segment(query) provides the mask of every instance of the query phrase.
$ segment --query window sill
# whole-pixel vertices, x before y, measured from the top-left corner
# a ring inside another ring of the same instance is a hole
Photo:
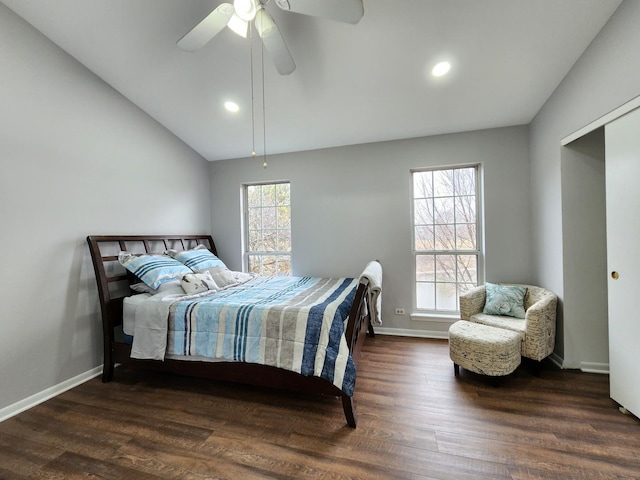
[[[413,321],[427,322],[438,323],[447,323],[452,324],[461,319],[459,313],[453,314],[442,314],[412,313],[409,318]]]

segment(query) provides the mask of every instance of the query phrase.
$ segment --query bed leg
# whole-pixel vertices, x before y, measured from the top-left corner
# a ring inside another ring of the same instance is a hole
[[[368,326],[368,335],[373,338],[375,335],[374,329],[372,324],[371,321],[369,321]]]
[[[105,350],[104,354],[104,358],[102,378],[102,383],[106,383],[110,382],[113,378],[115,365],[110,351]]]
[[[112,363],[108,364],[106,362],[103,366],[102,381],[102,383],[106,383],[110,382],[113,378],[114,370],[114,364]]]
[[[343,394],[342,399],[343,408],[347,423],[351,428],[356,428],[357,423],[355,410],[353,401],[353,397]]]

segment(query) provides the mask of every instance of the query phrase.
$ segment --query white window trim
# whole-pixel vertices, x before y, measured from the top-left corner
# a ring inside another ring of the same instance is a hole
[[[411,271],[412,295],[412,311],[409,318],[413,321],[444,323],[452,323],[459,319],[459,310],[452,311],[417,309],[416,257],[415,236],[413,229],[415,224],[414,207],[414,192],[413,173],[420,172],[468,168],[472,167],[476,169],[476,211],[477,235],[476,244],[477,250],[471,253],[477,254],[477,285],[484,284],[485,273],[484,266],[484,237],[483,214],[484,209],[483,174],[483,163],[469,163],[465,164],[445,165],[412,169],[410,171],[410,202],[411,234],[411,261],[412,267]],[[450,251],[437,251],[437,253],[446,253]]]
[[[293,240],[292,243],[291,250],[287,251],[278,251],[262,252],[258,251],[254,252],[249,252],[248,248],[249,240],[249,226],[248,187],[254,186],[288,184],[291,189],[291,184],[290,180],[272,180],[274,181],[254,182],[247,182],[242,184],[241,197],[242,195],[242,226],[241,230],[242,240],[242,266],[243,272],[249,272],[249,255],[251,254],[281,256],[289,256],[292,265],[293,253]],[[291,205],[291,195],[290,197],[290,207]]]

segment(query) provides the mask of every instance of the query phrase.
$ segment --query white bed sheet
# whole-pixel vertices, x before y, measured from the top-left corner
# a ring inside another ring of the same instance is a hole
[[[140,293],[142,294],[137,294],[124,298],[123,303],[123,329],[124,333],[131,336],[134,334],[135,322],[135,316],[138,306],[152,296],[148,293]]]

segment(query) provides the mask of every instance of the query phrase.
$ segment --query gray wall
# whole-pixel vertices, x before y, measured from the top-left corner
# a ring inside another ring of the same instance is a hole
[[[1,330],[0,339],[0,409],[101,365],[101,331],[95,282],[85,240],[87,234],[201,232],[210,232],[210,203],[207,162],[0,3],[0,166],[0,236],[3,246],[2,275],[0,279]],[[110,198],[117,191],[121,196]]]
[[[564,235],[571,235],[572,219],[594,215],[588,203],[575,201],[562,207],[562,199],[579,198],[582,190],[591,182],[597,182],[596,177],[570,153],[566,162],[562,160],[562,139],[640,94],[640,65],[638,54],[640,43],[640,0],[625,0],[531,123],[531,139],[532,211],[536,281],[559,294],[563,306],[556,351],[563,359],[566,367],[608,363],[606,339],[602,325],[607,323],[602,313],[606,296],[602,280],[592,275],[580,275],[564,269],[568,266],[591,260],[581,250],[562,240]],[[602,238],[602,222],[594,222],[591,234]],[[590,327],[596,324],[601,325],[596,330]],[[576,181],[584,176],[585,182]]]
[[[382,325],[399,333],[446,335],[449,323],[413,321],[407,316],[394,316],[394,307],[403,307],[410,313],[412,301],[412,268],[410,210],[410,170],[422,167],[482,163],[484,171],[486,250],[486,278],[490,281],[530,282],[531,278],[528,137],[527,126],[473,132],[310,151],[268,157],[269,167],[265,170],[260,159],[240,159],[211,163],[212,231],[222,258],[234,269],[241,269],[241,185],[245,183],[284,180],[291,180],[293,264],[294,275],[335,276],[356,276],[370,259],[380,259],[384,269]]]

